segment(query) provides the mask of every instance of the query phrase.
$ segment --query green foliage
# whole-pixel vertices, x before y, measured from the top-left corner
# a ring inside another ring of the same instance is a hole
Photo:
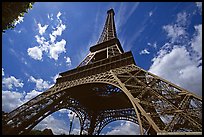
[[[34,130],[34,129],[30,131],[28,135],[54,135],[51,129],[45,129],[42,131],[38,130]]]
[[[35,2],[2,2],[2,32],[6,32],[4,31],[8,29],[13,29],[15,26],[14,25],[16,21],[17,21],[19,17],[23,17],[25,13],[28,13],[28,10],[31,9],[34,3]]]
[[[42,135],[42,131],[38,130],[31,130],[29,134],[30,135]]]

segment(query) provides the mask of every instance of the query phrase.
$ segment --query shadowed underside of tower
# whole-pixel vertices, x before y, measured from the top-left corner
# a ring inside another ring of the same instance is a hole
[[[90,47],[90,52],[80,64],[74,69],[61,73],[55,85],[46,91],[22,105],[8,114],[5,119],[5,126],[3,126],[3,134],[27,134],[41,121],[52,113],[64,108],[69,109],[75,112],[79,118],[80,122],[80,134],[99,134],[106,125],[117,120],[124,120],[131,121],[139,125],[140,129],[139,134],[201,134],[202,130],[202,99],[194,94],[143,69],[136,65],[133,56],[131,52],[124,52],[116,33],[114,18],[115,12],[111,9],[107,11],[107,16],[103,31],[96,45]]]

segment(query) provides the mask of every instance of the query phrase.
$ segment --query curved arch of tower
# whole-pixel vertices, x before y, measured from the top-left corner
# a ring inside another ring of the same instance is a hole
[[[80,64],[74,69],[61,73],[55,85],[46,91],[27,102],[11,112],[7,115],[4,122],[3,131],[4,134],[26,134],[36,126],[41,121],[50,114],[63,108],[69,109],[75,112],[79,118],[81,129],[80,134],[99,134],[106,125],[116,120],[127,120],[138,124],[140,128],[140,134],[144,134],[144,129],[147,134],[152,134],[191,133],[201,134],[202,130],[202,99],[194,94],[137,66],[131,52],[124,52],[118,38],[117,38],[114,20],[115,12],[111,9],[107,11],[107,16],[103,31],[96,45],[90,47],[90,52]]]

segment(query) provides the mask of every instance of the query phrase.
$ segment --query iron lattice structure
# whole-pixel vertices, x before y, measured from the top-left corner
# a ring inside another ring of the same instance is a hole
[[[26,134],[38,124],[38,123],[49,115],[63,108],[73,110],[79,118],[81,127],[80,134],[99,134],[106,125],[116,120],[124,120],[131,121],[139,125],[140,129],[140,134],[156,134],[174,132],[202,132],[202,98],[180,87],[141,68],[136,65],[131,52],[124,52],[117,37],[114,21],[114,12],[111,8],[107,13],[107,17],[103,31],[96,45],[90,47],[90,52],[82,62],[74,69],[61,73],[55,85],[46,91],[22,105],[8,114],[5,119],[6,126],[2,127],[5,134]]]

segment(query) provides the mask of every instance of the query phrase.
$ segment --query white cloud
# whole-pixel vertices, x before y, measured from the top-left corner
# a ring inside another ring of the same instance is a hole
[[[53,134],[57,135],[66,134],[68,135],[69,131],[69,127],[66,123],[67,121],[63,119],[56,119],[54,116],[50,115],[44,119],[37,125],[36,126],[34,129],[43,130],[46,128],[52,129],[53,133]]]
[[[58,12],[57,16],[58,20],[61,15],[61,12]]]
[[[54,83],[56,83],[56,79],[61,76],[58,74],[56,74],[53,78]]]
[[[45,42],[45,38],[43,37],[39,37],[37,34],[35,37],[37,42],[39,43],[37,44],[41,44],[40,45],[44,43]]]
[[[202,15],[202,2],[196,2],[196,6],[197,6],[199,10],[201,15]]]
[[[42,53],[44,51],[47,52],[48,52],[49,45],[49,41],[45,41],[47,40],[43,37],[40,37],[37,35],[35,36],[37,41],[39,45],[40,46],[38,46]]]
[[[2,76],[4,76],[5,75],[4,70],[4,68],[2,68]]]
[[[70,57],[64,57],[66,60],[67,66],[71,66],[71,61]]]
[[[69,123],[70,122],[72,122],[72,127],[71,134],[79,135],[80,133],[80,124],[79,119],[76,114],[77,113],[75,113],[70,110],[68,110]]]
[[[67,109],[62,109],[60,110],[56,112],[55,111],[55,115],[50,115],[44,119],[37,125],[36,126],[34,129],[43,130],[46,128],[48,128],[52,129],[53,133],[56,135],[66,134],[67,136],[69,133],[70,127],[68,119],[70,120],[71,118],[71,121],[74,113],[70,114],[71,111]],[[72,125],[72,127],[71,134],[75,134],[79,135],[80,128],[79,119],[75,117],[74,116],[74,121]],[[66,117],[67,115],[66,121],[64,118],[62,119],[59,118],[63,115],[63,117]]]
[[[114,127],[114,129],[110,131],[107,132],[106,135],[138,135],[139,133],[139,129],[138,125],[137,125],[134,123],[127,121],[123,124],[119,124],[121,125],[119,126]]]
[[[39,22],[38,25],[39,32],[42,36],[44,34],[48,26],[48,25],[41,26],[41,24]]]
[[[72,120],[76,115],[74,112],[68,111],[68,116],[70,121],[72,121]]]
[[[74,120],[73,123],[74,123],[78,121],[78,117],[77,119],[76,115],[77,117],[76,113],[75,113],[72,111],[68,109],[60,109],[59,112],[63,114],[67,114],[68,118],[69,118],[69,122],[72,122],[70,121]]]
[[[50,39],[51,44],[52,43],[56,40],[56,36],[54,36],[50,34],[49,33]]]
[[[153,14],[153,12],[151,10],[149,13],[150,18]]]
[[[61,25],[58,25],[56,30],[52,32],[52,35],[56,37],[57,36],[61,36],[63,30],[64,31],[66,28],[67,27],[63,24],[59,24]]]
[[[80,129],[79,128],[76,128],[72,129],[72,130],[70,134],[76,135],[80,135]],[[87,134],[83,131],[82,130],[82,134],[86,134],[85,135]]]
[[[13,87],[23,87],[24,83],[19,79],[17,79],[13,76],[10,76],[10,77],[2,79],[2,85],[7,88],[11,90],[2,90],[2,110],[6,112],[9,112],[18,107],[24,103],[28,101],[37,95],[41,93],[35,90],[30,91],[32,92],[27,93],[23,92],[19,92],[13,91]],[[40,81],[39,79],[37,80],[33,78],[32,80],[38,82],[36,83],[40,83]],[[46,86],[46,82],[45,82],[42,84],[45,88]],[[36,84],[40,87],[41,86],[40,84]]]
[[[202,56],[202,25],[194,26],[196,31],[194,37],[190,42],[191,46],[194,51],[188,51],[184,44],[183,46],[179,45],[175,46],[175,44],[166,44],[164,45],[168,47],[172,46],[174,48],[170,49],[166,48],[166,49],[162,48],[158,53],[158,56],[152,59],[153,63],[150,68],[149,71],[178,85],[190,91],[195,93],[200,96],[202,96],[202,69],[202,65],[200,65]]]
[[[35,83],[36,83],[36,89],[39,90],[44,90],[49,88],[50,86],[48,81],[44,81],[43,79],[35,79],[33,76],[29,76],[31,77],[27,80]]]
[[[32,92],[27,93],[25,97],[24,98],[23,102],[26,102],[30,100],[38,95],[42,93],[42,92],[37,91],[35,90],[30,91]]]
[[[2,110],[5,112],[9,112],[15,109],[24,103],[28,101],[41,93],[43,92],[39,92],[35,90],[30,91],[32,92],[27,93],[23,92],[9,91],[2,91]]]
[[[51,14],[49,15],[48,13],[48,19],[53,20],[53,14]]]
[[[66,109],[60,109],[59,112],[62,113],[70,113],[70,110]]]
[[[23,87],[24,83],[23,85],[23,81],[22,83],[20,79],[17,79],[13,76],[11,76],[7,78],[3,78],[2,81],[3,86],[9,89],[12,89],[14,85],[14,87]]]
[[[24,17],[22,17],[18,16],[18,19],[14,21],[14,26],[16,26],[16,25],[21,23],[22,22],[23,22]]]
[[[152,44],[148,42],[147,45],[151,46]]]
[[[58,60],[58,57],[60,53],[65,52],[66,52],[65,46],[66,44],[66,42],[63,38],[61,41],[56,43],[57,44],[51,44],[53,45],[49,46],[50,51],[49,52],[49,57],[54,59],[57,60]]]
[[[51,32],[53,33],[48,34],[50,39],[50,40],[47,41],[45,37],[41,36],[37,35],[35,36],[36,40],[39,45],[32,48],[29,48],[27,51],[29,56],[36,60],[42,60],[42,56],[44,53],[44,52],[48,53],[48,55],[49,57],[55,59],[53,60],[58,60],[59,54],[66,52],[65,45],[66,45],[66,41],[63,39],[60,41],[55,42],[57,37],[57,36],[61,36],[63,31],[66,29],[66,25],[62,24],[62,20],[59,18],[61,15],[60,11],[57,15],[57,16],[59,22],[56,28],[51,27],[55,30]],[[39,31],[40,35],[42,35],[46,30],[48,26],[49,25],[45,25],[44,27],[39,23],[38,22]],[[52,18],[49,15],[48,13],[48,18]]]
[[[54,36],[50,34],[51,41],[45,41],[45,38],[43,37],[39,37],[38,35],[36,36],[37,42],[41,45],[38,47],[32,47],[35,49],[33,49],[34,51],[32,52],[37,52],[42,54],[37,54],[34,55],[30,53],[34,59],[38,59],[38,60],[42,59],[42,56],[43,51],[48,52],[50,58],[52,58],[56,60],[58,60],[59,54],[63,53],[61,52],[66,52],[65,45],[66,45],[66,41],[63,39],[60,41],[56,43],[52,43],[55,41],[56,37],[54,37]],[[53,44],[49,45],[49,43],[50,42]],[[38,55],[42,55],[40,56]]]
[[[170,39],[172,43],[177,42],[181,42],[181,41],[186,39],[184,39],[187,35],[186,28],[185,28],[188,22],[187,21],[187,13],[185,12],[181,12],[183,13],[178,13],[177,16],[176,22],[175,24],[167,25],[163,26],[163,28],[166,32],[167,33],[167,37],[170,38]]]
[[[52,34],[49,35],[52,43],[55,41],[57,36],[61,36],[63,31],[66,29],[66,25],[62,24],[62,21],[59,17],[61,16],[61,12],[58,12],[57,17],[57,18],[59,22],[59,23],[56,28],[57,29],[53,31]]]
[[[177,16],[176,22],[181,26],[185,26],[187,22],[187,13],[185,12],[181,12],[183,13],[178,13]]]
[[[197,7],[202,8],[202,2],[196,2],[196,6],[199,6]]]
[[[27,93],[23,93],[8,91],[2,91],[2,110],[5,112],[10,112],[18,107],[24,103],[35,97],[41,93],[43,93],[35,90],[30,91],[32,92]],[[44,119],[38,124],[34,128],[34,129],[43,130],[46,128],[52,129],[53,133],[57,135],[64,134],[68,134],[69,132],[68,118],[66,122],[64,119],[55,118],[54,116],[50,115]],[[77,129],[75,125],[75,128],[72,128],[72,134],[79,134],[79,126]],[[68,112],[69,112],[69,110],[65,111]],[[76,122],[79,122],[79,120],[77,119],[78,121]]]
[[[202,57],[202,24],[195,26],[194,27],[197,33],[193,39],[192,38],[191,46],[194,50],[195,51],[199,54],[199,57]]]
[[[139,54],[141,55],[142,54],[150,54],[150,52],[146,49],[142,50]]]
[[[174,24],[163,26],[163,28],[167,33],[167,37],[171,39],[158,51],[157,56],[152,59],[153,63],[150,67],[149,71],[176,84],[183,88],[195,93],[196,94],[200,96],[202,96],[202,61],[202,24],[195,26],[194,25],[195,31],[193,35],[193,38],[190,38],[189,34],[185,31],[188,29],[190,21],[189,20],[187,12],[177,13],[177,18]]]
[[[18,92],[4,91],[2,91],[2,110],[5,112],[9,112],[21,105],[23,103],[22,98],[23,98],[23,94]]]
[[[184,28],[176,25],[166,25],[162,27],[164,28],[163,29],[167,32],[167,36],[173,41],[171,42],[175,42],[178,38],[180,36],[182,36],[186,34],[186,32]]]
[[[42,60],[42,52],[40,48],[36,46],[32,48],[28,48],[27,53],[28,51],[28,55],[32,57],[33,59],[38,60]]]

